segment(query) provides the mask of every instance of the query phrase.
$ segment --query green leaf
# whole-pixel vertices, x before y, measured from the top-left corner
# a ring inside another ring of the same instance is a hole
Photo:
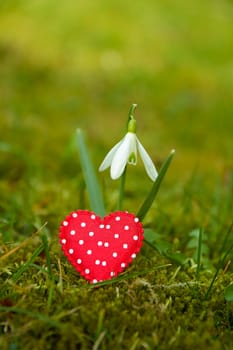
[[[166,242],[161,239],[159,234],[155,232],[151,229],[146,228],[144,231],[144,238],[145,242],[151,246],[153,248],[158,251],[159,254],[164,256],[166,251],[168,251],[171,247],[170,243]]]
[[[224,295],[225,299],[225,300],[229,302],[229,301],[233,301],[233,283],[232,283],[226,287]]]
[[[145,228],[144,231],[144,236],[147,241],[151,243],[155,242],[156,240],[160,240],[160,235],[152,229],[148,228]]]
[[[175,152],[175,150],[172,150],[170,154],[165,161],[162,166],[159,172],[158,176],[156,180],[152,186],[151,190],[146,198],[138,212],[137,217],[142,221],[149,210],[157,194],[161,184],[168,169]]]
[[[84,133],[81,129],[77,129],[77,139],[78,147],[80,158],[81,165],[83,172],[84,177],[90,202],[91,210],[102,217],[106,214],[103,198],[94,168],[89,156],[85,141]]]

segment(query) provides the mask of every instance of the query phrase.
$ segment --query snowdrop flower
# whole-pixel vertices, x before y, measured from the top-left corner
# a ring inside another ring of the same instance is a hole
[[[144,164],[146,172],[152,181],[156,179],[158,174],[154,165],[150,157],[145,149],[140,142],[136,134],[136,121],[131,113],[136,107],[136,105],[132,105],[130,112],[127,132],[123,139],[118,142],[107,154],[100,166],[98,171],[103,171],[109,167],[110,167],[110,175],[113,180],[118,179],[123,173],[127,164],[136,165],[137,161],[137,153],[138,151]]]

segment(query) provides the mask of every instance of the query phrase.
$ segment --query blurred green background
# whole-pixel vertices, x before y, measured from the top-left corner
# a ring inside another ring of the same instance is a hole
[[[1,0],[0,5],[0,117],[1,138],[0,147],[0,166],[2,202],[6,210],[4,194],[8,190],[16,195],[21,189],[25,194],[28,189],[36,191],[33,199],[26,201],[20,197],[18,206],[35,205],[39,214],[51,199],[47,193],[44,204],[38,204],[43,194],[51,189],[62,192],[61,199],[56,192],[53,200],[64,202],[70,209],[76,207],[74,190],[72,180],[77,184],[77,176],[80,171],[78,157],[70,153],[72,136],[78,126],[85,129],[96,169],[110,147],[118,141],[123,135],[128,112],[131,103],[139,104],[135,116],[138,122],[138,136],[158,166],[173,147],[177,152],[169,176],[173,184],[190,178],[194,170],[207,175],[210,182],[214,175],[224,180],[232,169],[232,145],[233,123],[232,113],[233,69],[233,8],[231,0],[198,0],[191,2],[183,0],[140,1],[118,0],[73,1],[69,0]],[[134,187],[139,188],[137,181],[140,177],[142,193],[148,182],[142,165],[130,171],[136,182]],[[50,189],[45,189],[46,183]]]

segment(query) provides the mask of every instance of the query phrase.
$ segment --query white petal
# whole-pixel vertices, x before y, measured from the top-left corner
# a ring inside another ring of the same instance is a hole
[[[103,171],[111,165],[113,158],[116,152],[123,140],[122,140],[118,142],[107,154],[104,159],[99,168],[99,171]]]
[[[145,167],[145,169],[148,175],[151,179],[153,182],[157,178],[158,174],[156,169],[150,157],[145,149],[137,138],[137,142],[139,153],[141,157]]]
[[[122,174],[124,170],[128,160],[130,154],[131,148],[130,146],[132,141],[130,135],[129,137],[129,133],[127,133],[125,137],[123,139],[121,143],[116,151],[112,161],[110,172],[111,177],[112,179],[116,179],[120,177]]]

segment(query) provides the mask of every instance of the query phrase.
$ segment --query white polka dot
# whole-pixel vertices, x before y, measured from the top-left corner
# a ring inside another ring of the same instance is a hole
[[[133,238],[133,240],[138,240],[139,237],[136,235],[134,235]]]
[[[131,256],[132,259],[136,258],[136,254],[134,252]]]
[[[92,231],[90,231],[89,234],[90,237],[93,237],[94,236],[94,232]]]
[[[68,221],[63,221],[63,226],[68,226],[69,222],[68,224]]]
[[[71,235],[75,235],[76,233],[76,231],[75,230],[71,230],[70,233]]]
[[[115,219],[116,221],[120,221],[120,217],[118,215]]]
[[[129,230],[129,226],[127,225],[125,225],[124,228],[124,230]]]
[[[117,252],[113,252],[112,256],[115,258],[118,256]]]
[[[115,235],[114,233],[114,238],[118,239],[119,238],[119,234],[117,232]]]
[[[110,229],[112,227],[110,225],[106,225],[106,229]]]
[[[91,217],[92,220],[95,220],[96,216],[97,215],[92,214]]]
[[[79,225],[82,227],[86,227],[86,223],[84,222],[83,222]]]
[[[105,242],[104,245],[104,247],[109,247],[109,242]]]
[[[103,242],[102,241],[98,241],[97,244],[98,246],[102,246],[103,244]]]
[[[100,260],[97,259],[95,262],[96,265],[99,265],[100,264]]]
[[[110,275],[112,278],[115,274],[113,270],[110,274]]]
[[[107,262],[106,261],[102,261],[102,266],[107,266]]]
[[[77,264],[81,264],[82,262],[83,261],[79,258],[78,260],[77,258]]]
[[[85,271],[85,274],[89,274],[90,273],[90,269],[86,268],[88,269],[85,269],[84,273]]]
[[[78,216],[78,214],[77,213],[73,213],[72,216],[73,218],[77,218]]]
[[[126,265],[125,263],[121,263],[121,267],[123,268],[127,266]]]
[[[87,251],[87,255],[91,255],[92,254],[92,250],[90,249],[88,250]]]
[[[95,283],[93,284],[98,283],[98,280],[94,279],[93,279],[92,283]]]
[[[137,218],[134,218],[134,222],[136,223],[139,222],[139,218],[135,217]]]
[[[80,244],[78,245],[83,245],[84,244],[84,240],[80,239],[78,243]]]
[[[105,227],[105,225],[104,224],[100,224],[99,226],[101,229]]]
[[[69,254],[73,254],[74,252],[75,251],[71,248],[70,250],[69,248]]]
[[[66,244],[66,239],[62,239],[61,242],[62,244]]]
[[[124,243],[123,246],[124,249],[127,249],[128,248],[128,244]]]

